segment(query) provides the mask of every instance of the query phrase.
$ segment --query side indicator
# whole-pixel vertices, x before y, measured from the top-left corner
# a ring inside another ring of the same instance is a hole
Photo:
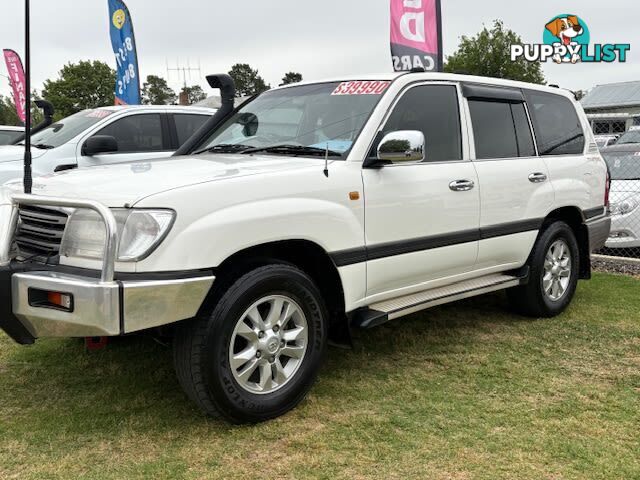
[[[350,192],[349,195],[350,200],[355,201],[359,200],[360,198],[360,193],[357,191],[352,191],[354,192]]]

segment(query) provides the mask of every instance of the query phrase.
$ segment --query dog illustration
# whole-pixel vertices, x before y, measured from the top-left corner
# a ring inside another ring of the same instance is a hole
[[[584,30],[580,24],[577,16],[570,15],[565,17],[559,17],[545,25],[546,29],[559,39],[563,46],[576,45],[578,43],[572,40],[583,34]],[[553,60],[557,63],[568,62],[575,63],[581,60],[579,54],[573,54],[571,58],[565,57],[561,57],[560,54],[555,54]]]

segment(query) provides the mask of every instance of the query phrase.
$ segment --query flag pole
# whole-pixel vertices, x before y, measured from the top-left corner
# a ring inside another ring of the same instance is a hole
[[[32,169],[31,165],[32,161],[31,148],[31,94],[30,59],[30,0],[25,0],[25,91],[25,137],[24,141],[25,145],[24,160],[24,173],[23,182],[25,195],[32,193]]]

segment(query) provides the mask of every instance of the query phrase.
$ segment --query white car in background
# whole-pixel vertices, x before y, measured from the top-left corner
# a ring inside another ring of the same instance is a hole
[[[611,145],[615,143],[617,141],[616,140],[621,136],[617,134],[615,135],[595,135],[594,139],[595,139],[596,143],[599,148],[603,148]]]
[[[111,106],[85,110],[52,124],[32,136],[33,177],[70,169],[159,158],[169,157],[197,130],[215,113],[216,109],[185,106]],[[23,177],[23,144],[0,146],[0,184]]]
[[[0,125],[0,145],[7,145],[12,143],[16,140],[21,136],[24,135],[24,128],[22,127],[10,126]]]
[[[612,225],[610,234],[605,246],[609,248],[640,248],[640,144],[627,143],[602,149],[601,153],[608,165],[611,177],[610,204],[612,219]]]

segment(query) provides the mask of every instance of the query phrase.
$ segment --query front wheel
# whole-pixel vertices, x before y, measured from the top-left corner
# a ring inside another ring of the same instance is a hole
[[[579,272],[579,251],[574,232],[565,222],[557,221],[546,226],[534,246],[530,259],[530,275],[528,284],[508,290],[508,297],[513,308],[519,313],[533,317],[553,317],[563,312],[571,302],[576,290]]]
[[[221,416],[235,423],[254,423],[284,414],[299,403],[314,383],[326,348],[327,334],[327,317],[324,303],[316,286],[305,273],[290,265],[269,265],[252,271],[237,280],[221,297],[208,317],[197,319],[180,327],[174,340],[174,361],[179,380],[188,396],[206,413],[213,416]]]

